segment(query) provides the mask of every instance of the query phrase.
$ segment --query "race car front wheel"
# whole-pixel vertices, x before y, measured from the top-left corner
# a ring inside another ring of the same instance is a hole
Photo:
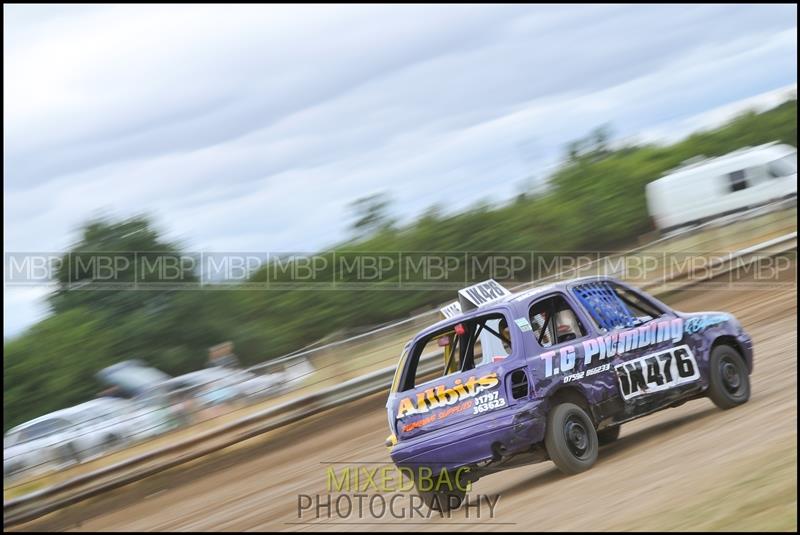
[[[732,347],[725,345],[719,345],[713,349],[710,359],[709,385],[708,394],[712,401],[721,409],[729,409],[748,401],[750,394],[749,374],[744,361],[739,353]]]
[[[588,414],[580,406],[570,403],[565,403],[555,406],[549,413],[545,438],[545,444],[548,454],[559,470],[568,475],[576,474],[589,469],[595,462],[597,458],[599,445],[596,430]]]

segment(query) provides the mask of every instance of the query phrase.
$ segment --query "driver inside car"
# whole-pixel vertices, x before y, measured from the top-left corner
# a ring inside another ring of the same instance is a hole
[[[560,343],[576,339],[580,331],[575,317],[572,311],[568,309],[565,309],[558,312],[555,317],[558,343]]]
[[[532,313],[530,317],[532,328],[537,340],[545,347],[549,347],[552,343],[550,339],[550,328],[545,329],[546,324],[548,323],[547,318],[547,312],[543,311],[538,313]]]
[[[510,341],[511,337],[507,321],[504,317],[499,324],[499,332],[501,336],[503,347],[507,354],[511,354],[511,345]]]

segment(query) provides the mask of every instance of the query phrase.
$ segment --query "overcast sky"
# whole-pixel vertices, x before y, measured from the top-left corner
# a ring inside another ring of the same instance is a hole
[[[618,136],[672,140],[695,128],[716,124],[749,105],[768,106],[778,102],[797,79],[797,6],[299,6],[19,6],[4,6],[4,251],[61,251],[75,239],[75,229],[91,215],[152,213],[163,230],[195,250],[236,251],[316,250],[344,238],[350,220],[345,206],[355,198],[379,191],[390,192],[398,216],[408,218],[438,201],[458,210],[480,199],[506,200],[531,176],[543,177],[559,159],[565,143],[608,121]],[[4,291],[4,336],[14,334],[43,314],[42,289]]]

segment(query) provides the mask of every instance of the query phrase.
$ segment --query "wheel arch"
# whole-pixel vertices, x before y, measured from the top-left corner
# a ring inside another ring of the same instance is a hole
[[[749,373],[752,373],[752,360],[748,359],[747,353],[739,340],[735,336],[728,334],[724,334],[716,337],[713,341],[709,349],[709,358],[714,349],[719,346],[723,345],[731,347],[736,351],[744,361]]]
[[[738,351],[740,355],[744,356],[743,348],[735,336],[726,334],[716,337],[713,342],[710,349],[711,351],[718,346],[723,345],[727,345],[732,347]]]
[[[597,418],[592,406],[589,402],[587,395],[577,383],[572,385],[565,385],[556,389],[547,397],[548,401],[548,406],[547,411],[548,413],[557,405],[565,402],[572,403],[579,406],[588,414],[595,426],[597,425]]]

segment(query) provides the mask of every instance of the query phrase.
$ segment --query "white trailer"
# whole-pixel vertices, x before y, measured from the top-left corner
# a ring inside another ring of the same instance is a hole
[[[797,194],[797,167],[796,148],[789,145],[775,142],[755,147],[747,147],[719,157],[707,159],[701,157],[687,161],[681,167],[671,170],[645,187],[648,209],[657,227],[663,231],[701,222]]]

